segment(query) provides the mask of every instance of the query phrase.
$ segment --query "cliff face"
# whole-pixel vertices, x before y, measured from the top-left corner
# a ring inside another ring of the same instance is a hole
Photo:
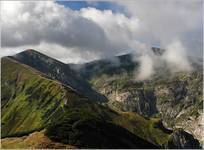
[[[99,91],[108,97],[110,101],[108,102],[109,106],[117,110],[125,111],[129,111],[136,112],[144,116],[150,117],[158,113],[158,111],[156,105],[156,97],[154,93],[153,89],[146,89],[143,87],[133,87],[129,89],[123,88],[125,89],[120,90],[114,87],[112,86],[114,85],[107,85],[109,86],[101,87],[100,86]]]
[[[195,72],[188,74],[184,73],[177,76],[173,78],[173,80],[169,83],[158,84],[155,88],[155,94],[157,98],[157,108],[160,113],[163,120],[168,127],[173,128],[182,128],[186,131],[192,134],[198,139],[202,140],[202,128],[201,121],[203,108],[202,89],[202,74],[199,72]]]
[[[121,78],[110,81],[109,83],[107,80],[103,79],[103,81],[107,81],[103,86],[99,84],[99,81],[94,83],[94,85],[101,93],[105,95],[110,99],[109,106],[116,110],[125,111],[129,111],[136,112],[144,116],[150,117],[151,116],[157,116],[161,117],[164,123],[167,127],[172,129],[177,128],[182,128],[186,131],[192,134],[197,138],[201,140],[202,136],[201,116],[203,107],[202,92],[202,77],[201,73],[197,72],[191,73],[182,73],[178,75],[168,79],[159,80],[157,79],[151,81],[145,82],[135,82],[130,83],[129,81],[124,82],[123,85],[120,85]]]
[[[137,69],[137,63],[131,64],[135,62],[125,60],[124,64],[120,58],[121,66],[114,67],[109,64],[104,65],[103,71],[99,74],[95,74],[95,70],[94,63],[97,67],[99,62],[94,62],[90,65],[90,63],[87,65],[92,67],[84,67],[85,71],[81,74],[83,75],[84,72],[88,72],[88,78],[87,78],[96,90],[108,97],[109,101],[109,106],[116,110],[121,111],[129,111],[136,112],[144,116],[149,117],[158,117],[162,119],[164,124],[167,128],[173,129],[182,128],[187,132],[191,134],[196,138],[202,141],[202,131],[203,131],[201,123],[202,119],[203,103],[203,91],[202,93],[203,85],[203,78],[202,67],[199,63],[191,62],[195,69],[191,72],[180,72],[173,74],[169,74],[163,70],[158,70],[157,74],[149,80],[143,81],[134,81],[134,74]],[[107,72],[108,68],[119,70],[118,73],[110,74]],[[131,57],[127,58],[125,59],[130,59]],[[132,68],[129,66],[134,66]]]

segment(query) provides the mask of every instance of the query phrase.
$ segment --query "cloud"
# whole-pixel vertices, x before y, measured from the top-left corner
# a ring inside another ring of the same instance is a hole
[[[188,62],[186,55],[193,54],[197,56],[201,55],[202,51],[202,0],[192,1],[181,1],[174,0],[170,1],[154,0],[150,1],[144,0],[138,0],[136,1],[113,1],[112,4],[116,3],[127,12],[128,16],[119,11],[113,12],[110,10],[100,10],[90,7],[79,10],[72,10],[52,1],[25,2],[19,1],[7,1],[1,2],[2,6],[2,35],[1,44],[2,42],[1,56],[10,55],[29,48],[36,49],[48,55],[65,62],[83,62],[95,59],[110,57],[121,53],[133,51],[142,57],[137,60],[141,60],[141,64],[144,64],[143,59],[153,63],[152,67],[155,68],[157,65],[151,53],[150,47],[156,43],[160,43],[162,47],[167,48],[165,59],[169,63],[180,64],[182,69]],[[182,54],[179,59],[187,61],[182,65],[176,58],[173,62],[173,57]],[[174,42],[173,47],[171,42],[177,40],[179,42]],[[168,50],[173,48],[173,50]]]
[[[135,74],[135,80],[139,80],[139,81],[143,80],[150,79],[154,73],[154,63],[153,59],[150,55],[146,54],[144,55],[142,55],[139,59],[140,63],[139,70],[137,70],[137,72]]]
[[[15,55],[16,54],[27,49],[34,49],[56,59],[65,63],[79,63],[89,61],[95,59],[99,59],[100,57],[96,54],[92,52],[88,51],[82,53],[79,49],[76,48],[66,47],[61,46],[61,45],[50,43],[41,42],[40,44],[36,45],[28,45],[20,46],[16,48],[11,47],[1,48],[1,50],[0,57],[7,56]]]
[[[63,61],[64,53],[63,52],[66,48],[68,52],[72,49],[74,49],[73,53],[79,54],[82,61],[87,59],[86,55],[90,55],[89,60],[101,57],[110,57],[124,50],[131,49],[132,43],[140,43],[133,41],[132,33],[135,33],[139,30],[138,25],[138,20],[135,18],[128,18],[122,14],[115,14],[110,10],[99,11],[94,8],[85,8],[79,11],[75,11],[53,2],[39,2],[3,2],[3,6],[2,29],[2,46],[4,50],[8,49],[19,49],[22,47],[38,47],[42,48],[42,45],[56,45],[54,46],[44,47],[48,55],[54,53],[56,46],[63,49],[58,51],[61,55]],[[9,11],[11,7],[13,11]]]
[[[172,72],[183,71],[191,71],[192,69],[191,65],[186,54],[185,49],[181,42],[180,41],[176,39],[177,40],[175,40],[171,43],[168,45],[167,44],[166,50],[163,56],[163,59],[166,61],[169,68]]]
[[[144,36],[147,43],[160,43],[161,47],[166,47],[171,41],[178,38],[186,48],[187,53],[195,54],[199,55],[202,54],[202,38],[203,28],[202,24],[203,24],[202,0],[173,0],[169,1],[157,0],[140,0],[134,1],[128,0],[126,1],[118,1],[119,4],[124,6],[129,13],[133,16],[137,16],[140,21],[141,19],[142,25],[144,30],[142,35]]]
[[[203,51],[203,32],[202,1],[200,0],[193,1],[177,0],[168,1],[158,0],[140,0],[134,1],[129,0],[125,1],[118,1],[119,4],[125,7],[127,12],[131,14],[131,16],[137,16],[138,20],[140,20],[140,26],[144,27],[141,29],[140,39],[144,40],[146,44],[150,45],[158,42],[160,46],[166,50],[162,57],[157,57],[151,54],[150,49],[146,48],[147,50],[142,53],[141,57],[135,59],[140,60],[140,66],[135,75],[136,80],[144,80],[149,79],[153,76],[157,69],[164,67],[172,73],[180,71],[191,71],[192,67],[190,61],[188,60],[188,56],[202,57]]]
[[[123,14],[114,14],[111,10],[107,10],[101,11],[94,8],[85,8],[81,10],[82,16],[91,20],[99,25],[104,31],[108,39],[111,43],[115,43],[120,44],[119,48],[121,47],[125,47],[122,45],[127,45],[128,42],[134,38],[137,33],[140,29],[139,20],[135,17],[128,18]]]
[[[105,48],[109,44],[104,35],[103,31],[97,24],[82,17],[76,12],[68,8],[64,8],[64,7],[53,2],[19,2],[22,5],[21,10],[16,12],[11,18],[6,18],[10,15],[5,14],[3,18],[2,43],[2,47],[9,46],[13,47],[32,44],[38,44],[41,42],[54,43],[69,47],[74,47],[74,46],[91,48],[95,48],[103,44]],[[9,5],[15,5],[15,2]],[[15,14],[18,12],[20,14]]]
[[[193,70],[192,66],[192,62],[189,59],[186,52],[186,48],[184,47],[179,39],[175,39],[175,40],[169,43],[165,48],[165,50],[163,54],[159,55],[154,54],[153,51],[150,50],[150,48],[146,48],[147,51],[140,55],[135,55],[134,60],[134,61],[139,62],[139,69],[138,67],[135,71],[135,79],[136,81],[147,80],[151,79],[153,76],[159,72],[161,75],[161,70],[163,74],[164,73],[171,73],[171,75],[173,75],[178,72],[189,72]]]

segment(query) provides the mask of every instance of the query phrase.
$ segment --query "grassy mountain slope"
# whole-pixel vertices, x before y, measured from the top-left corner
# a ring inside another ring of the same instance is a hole
[[[62,109],[65,102],[70,100],[82,98],[76,92],[62,85],[61,83],[45,78],[45,76],[27,66],[20,64],[17,62],[8,58],[3,58],[2,61],[2,81],[1,79],[2,87],[2,137],[7,136],[15,134],[19,134],[23,132],[31,132],[34,130],[40,129],[44,127],[44,125],[49,119],[58,109]]]
[[[6,57],[1,60],[2,70],[2,111],[2,137],[19,137],[30,134],[30,133],[44,129],[49,131],[49,127],[53,127],[57,123],[60,127],[63,126],[63,120],[70,119],[69,114],[76,112],[84,112],[74,121],[82,121],[76,133],[80,135],[72,138],[84,144],[80,145],[77,143],[65,143],[68,144],[75,145],[81,147],[93,147],[97,148],[97,145],[93,145],[92,140],[99,137],[104,133],[104,138],[108,140],[99,147],[109,148],[112,144],[110,141],[115,137],[115,148],[119,142],[119,146],[136,148],[149,147],[157,147],[146,140],[123,127],[118,125],[112,119],[120,115],[119,114],[107,108],[85,98],[69,88],[56,81],[46,78],[46,76],[35,70],[27,66],[13,60],[7,57]],[[76,126],[74,122],[68,122],[68,124],[63,131],[69,130],[68,126]],[[97,126],[100,127],[106,126],[103,131],[93,131]],[[14,141],[8,138],[2,142],[7,146],[9,145],[5,144]],[[86,121],[86,117],[91,118],[89,117],[94,116],[94,119]],[[88,127],[92,130],[83,130]],[[48,137],[52,139],[51,135],[47,134]],[[59,142],[63,143],[66,138]],[[130,139],[135,139],[132,143]],[[112,133],[113,129],[117,132]],[[55,132],[51,132],[52,136]],[[116,135],[120,132],[120,136]],[[60,128],[59,129],[59,133],[61,133]],[[70,132],[64,132],[67,134]],[[76,117],[77,115],[71,116]],[[131,138],[127,141],[126,139]],[[90,138],[83,138],[88,137]]]
[[[170,134],[171,136],[172,131],[165,128],[159,118],[145,118],[142,116],[136,113],[130,112],[123,112],[118,116],[113,119],[114,120],[112,121],[119,125],[120,125],[127,129],[131,132],[147,140],[156,145],[160,145],[161,146],[165,144],[169,139]]]
[[[84,109],[78,110],[73,110],[54,120],[54,121],[51,125],[47,127],[46,134],[48,136],[52,139],[58,142],[61,142],[65,144],[69,144],[74,145],[80,148],[159,148],[151,144],[145,140],[134,134],[121,126],[118,125],[104,117],[99,114],[88,111]]]

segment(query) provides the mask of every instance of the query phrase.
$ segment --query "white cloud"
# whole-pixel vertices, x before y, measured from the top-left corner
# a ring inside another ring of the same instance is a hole
[[[198,55],[202,54],[202,43],[203,23],[202,18],[203,20],[202,14],[203,16],[202,7],[202,0],[165,0],[167,1],[161,0],[137,0],[135,1],[129,0],[125,1],[118,1],[119,4],[124,6],[129,13],[133,16],[137,16],[141,21],[144,29],[143,36],[145,36],[146,42],[152,43],[153,42],[160,42],[162,47],[166,47],[171,41],[179,38],[180,40],[185,46],[188,53],[195,53]],[[147,37],[151,37],[150,39]]]
[[[150,79],[154,73],[154,63],[153,59],[150,55],[146,54],[144,55],[143,55],[139,58],[140,60],[140,65],[139,69],[136,73],[135,76],[137,77],[134,79],[141,81],[139,80],[143,80]]]
[[[178,40],[174,40],[173,42],[168,45],[167,44],[166,50],[163,56],[163,59],[166,61],[169,68],[172,72],[181,71],[191,71],[192,69],[191,65],[190,64],[186,55],[185,49],[181,42]]]
[[[111,10],[107,10],[101,11],[94,8],[85,8],[81,10],[82,16],[91,20],[99,25],[104,31],[107,36],[108,39],[113,43],[121,44],[121,41],[125,46],[131,39],[131,43],[133,39],[137,34],[140,30],[140,22],[137,17],[134,17],[128,18],[123,14],[114,14]]]
[[[162,47],[167,48],[165,59],[167,62],[180,65],[180,68],[187,67],[187,55],[194,53],[198,55],[202,52],[202,0],[189,1],[175,0],[168,1],[156,0],[138,0],[136,1],[117,1],[120,5],[124,6],[129,14],[128,18],[125,14],[119,13],[114,13],[110,10],[98,10],[94,8],[84,8],[78,11],[75,11],[51,1],[26,2],[18,1],[7,2],[7,1],[1,2],[2,6],[2,43],[1,56],[10,55],[29,48],[36,49],[49,55],[65,62],[79,62],[88,61],[103,57],[107,57],[128,51],[134,50],[138,54],[142,56],[139,60],[144,64],[143,58],[149,62],[153,62],[151,69],[157,64],[152,57],[150,50],[151,45],[160,42]],[[172,44],[176,39],[180,39],[176,43]],[[180,60],[185,60],[183,63],[179,63]],[[175,58],[178,54],[180,57]]]
[[[2,27],[2,45],[5,50],[9,48],[18,49],[24,46],[24,47],[31,46],[38,47],[44,43],[48,45],[57,45],[63,49],[67,48],[67,52],[71,49],[75,49],[76,53],[82,55],[81,60],[89,60],[94,59],[98,57],[109,57],[118,53],[124,50],[130,49],[133,44],[137,45],[138,41],[133,41],[134,36],[139,29],[138,24],[138,20],[135,18],[128,18],[122,14],[113,14],[112,11],[100,11],[93,8],[85,8],[80,11],[74,11],[68,8],[66,8],[56,3],[48,1],[50,2],[4,2],[3,8]],[[51,54],[55,47],[49,46],[49,50],[48,47],[44,47],[47,54]],[[14,12],[16,13],[10,13],[9,8],[15,9]],[[89,55],[91,56],[87,59],[82,57]],[[65,53],[61,53],[63,61],[64,54]],[[13,7],[14,5],[19,7]],[[70,55],[66,57],[70,58]]]

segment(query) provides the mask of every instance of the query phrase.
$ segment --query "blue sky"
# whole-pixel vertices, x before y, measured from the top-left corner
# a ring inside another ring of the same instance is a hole
[[[125,8],[115,3],[106,1],[94,2],[78,1],[56,1],[57,3],[66,6],[64,7],[68,7],[72,9],[73,10],[80,10],[81,8],[92,7],[93,7],[100,10],[111,10],[116,13],[116,12],[121,13],[123,13],[127,15],[127,11],[126,13]]]

